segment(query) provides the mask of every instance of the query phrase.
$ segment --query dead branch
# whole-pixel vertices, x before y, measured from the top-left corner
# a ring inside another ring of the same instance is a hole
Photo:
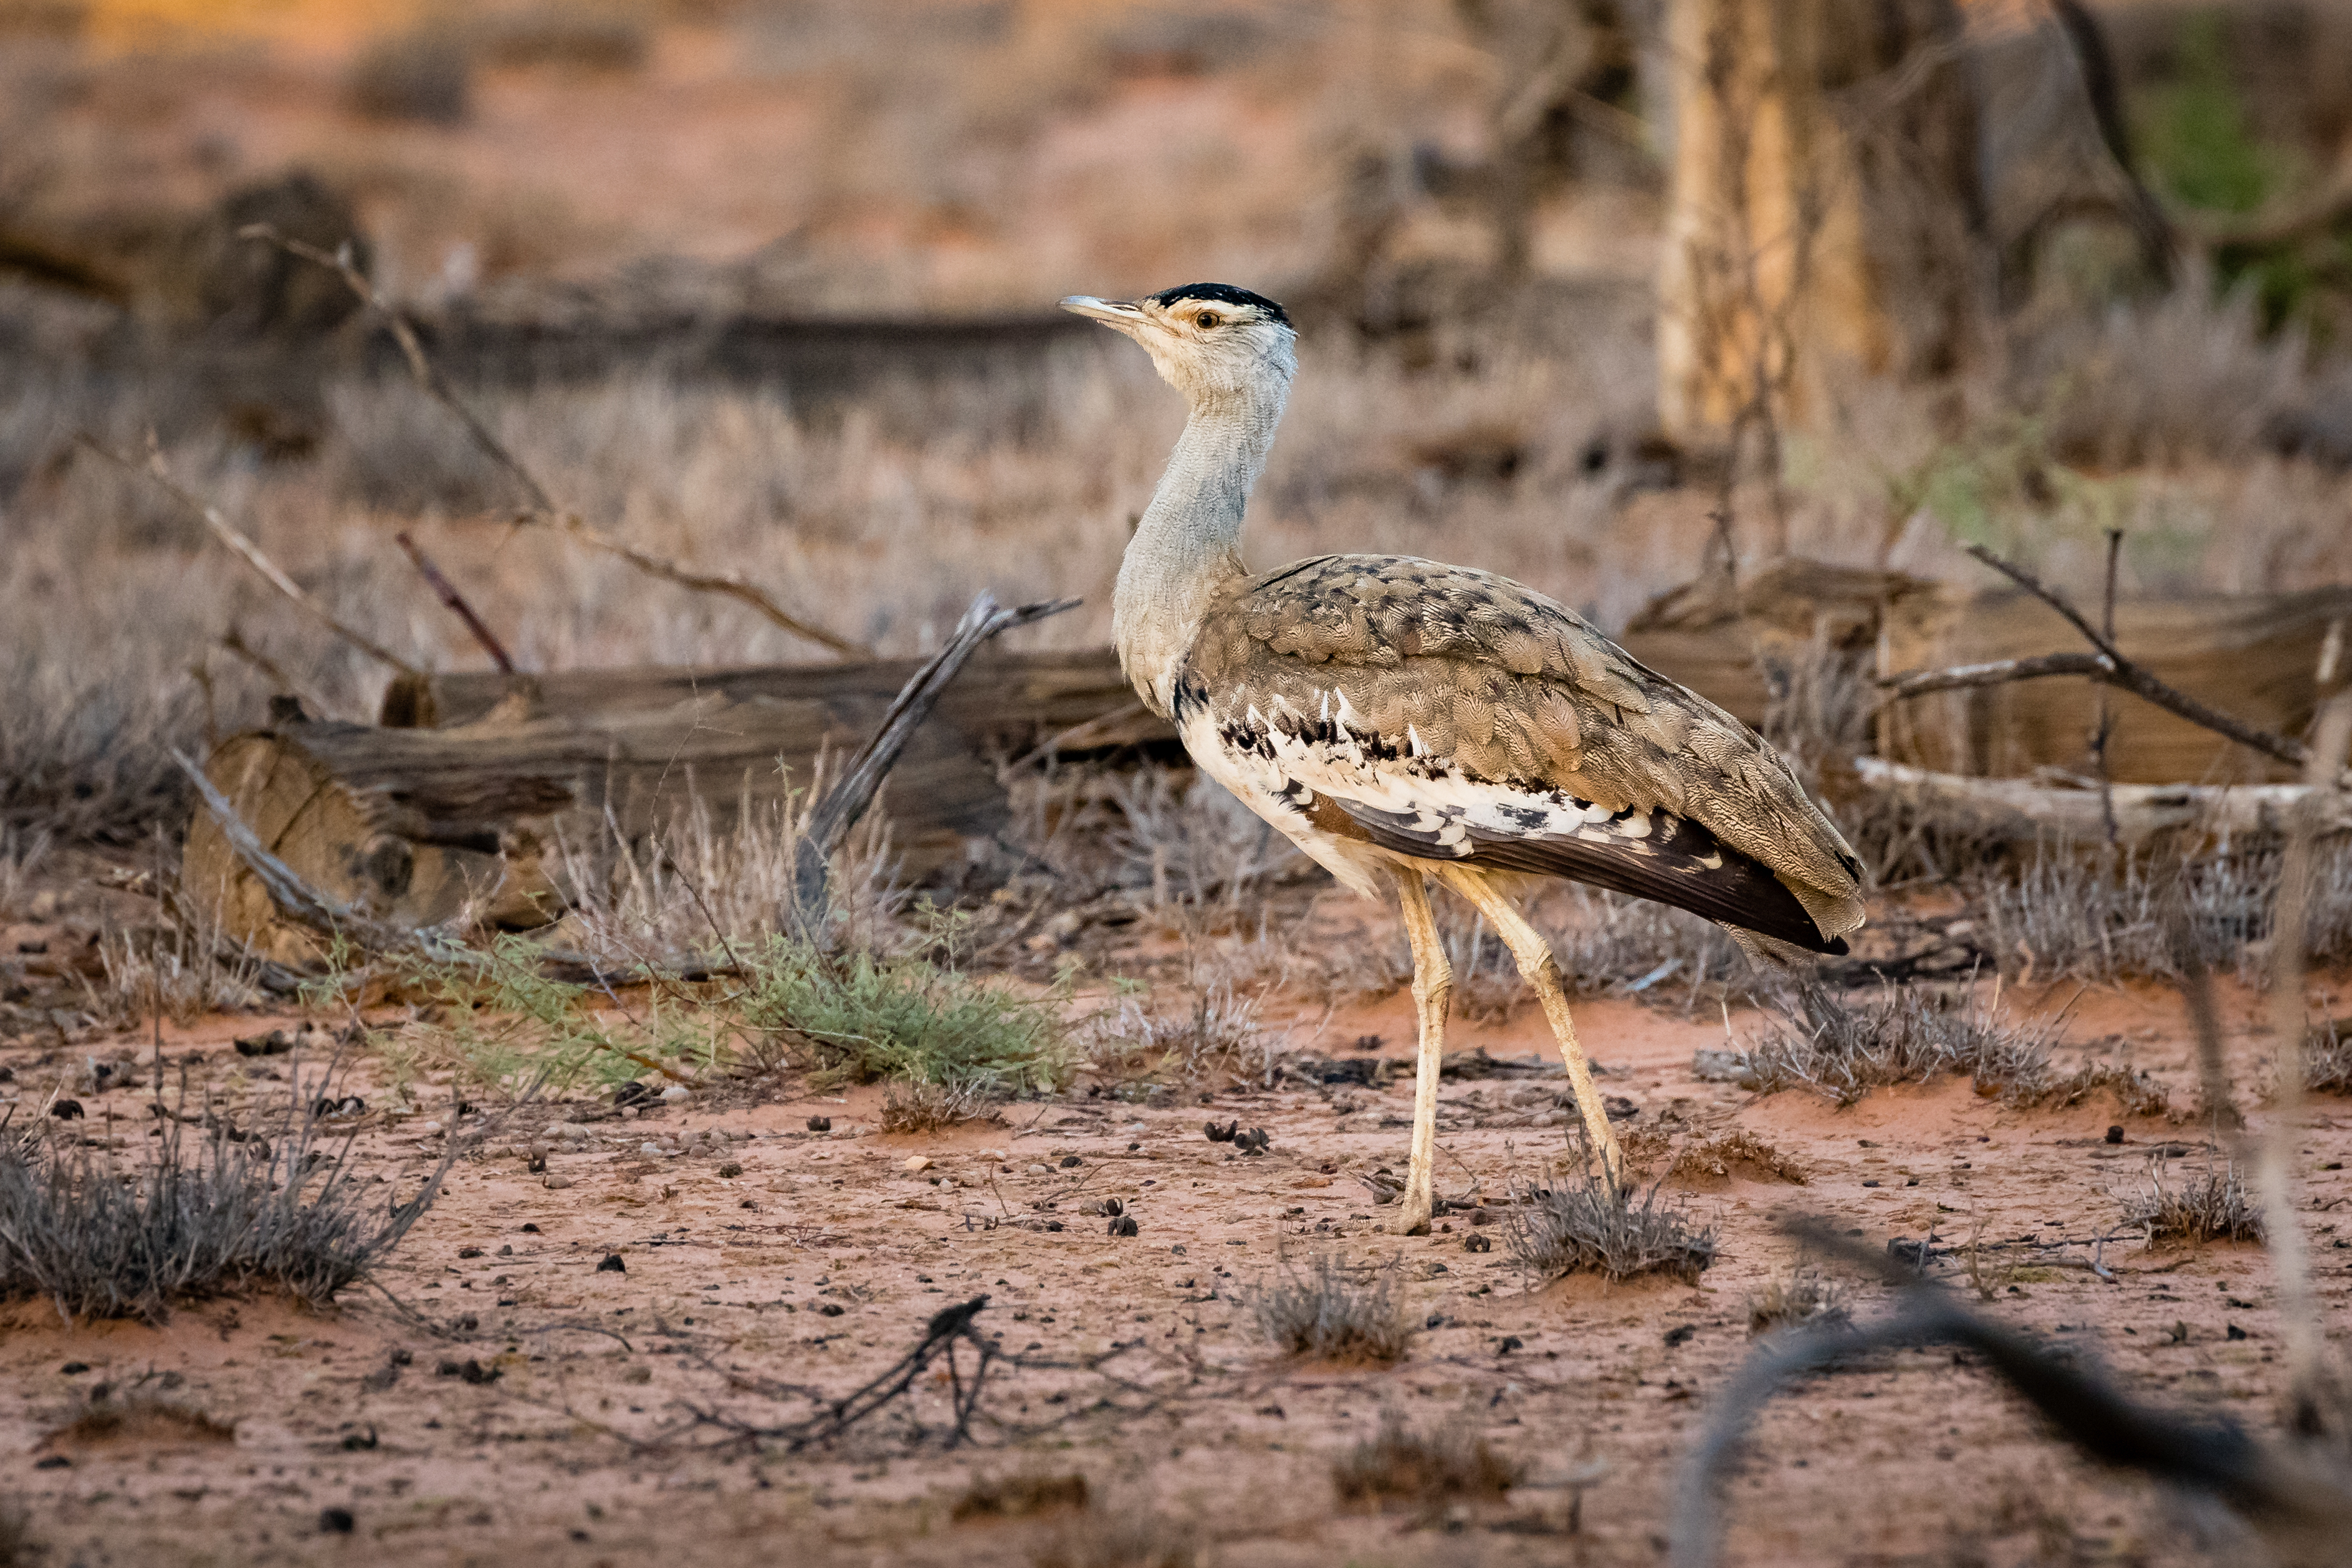
[[[2009,1328],[1979,1316],[1906,1267],[1853,1245],[1824,1225],[1796,1227],[1809,1245],[1864,1268],[1904,1292],[1895,1315],[1868,1327],[1831,1326],[1789,1333],[1754,1354],[1717,1400],[1676,1481],[1670,1527],[1673,1568],[1712,1568],[1718,1559],[1722,1528],[1717,1494],[1757,1415],[1784,1383],[1802,1373],[1831,1371],[1887,1349],[1944,1342],[1972,1351],[2074,1444],[2101,1462],[2210,1496],[2250,1523],[2284,1563],[2315,1565],[2340,1560],[2339,1523],[2352,1505],[2352,1477],[2314,1451],[2263,1444],[2236,1425],[2137,1404],[2096,1374]]]
[[[405,675],[422,679],[422,671],[332,615],[312,599],[248,537],[210,505],[173,480],[156,451],[144,465],[134,462],[85,434],[75,437],[78,445],[132,473],[145,477],[196,515],[216,537],[295,605],[353,647]]]
[[[531,504],[518,521],[548,525],[588,546],[615,555],[641,572],[696,591],[720,593],[750,605],[782,629],[846,658],[871,658],[871,650],[791,614],[761,588],[734,573],[699,574],[602,537],[588,529],[583,520],[560,507],[538,479],[488,428],[486,423],[458,396],[430,361],[414,330],[395,308],[378,292],[354,263],[348,245],[334,254],[285,236],[269,225],[253,225],[239,230],[239,238],[267,242],[291,255],[336,271],[357,298],[383,321],[394,338],[418,386],[458,420],[476,447],[512,478],[527,492]]]
[[[2101,794],[2095,788],[2010,778],[1983,778],[1934,771],[1866,756],[1855,759],[1855,778],[1865,789],[1922,806],[1940,807],[2000,826],[2008,837],[2023,843],[2053,833],[2083,842],[2103,834]],[[2119,844],[2137,845],[2165,832],[2185,830],[2221,837],[2283,830],[2308,803],[2316,806],[2319,832],[2352,832],[2352,801],[2337,791],[2318,797],[2300,784],[2230,785],[2118,784],[2107,791]]]
[[[2044,584],[2032,572],[2006,561],[1982,546],[1970,545],[1967,552],[2002,574],[2060,614],[2097,649],[2096,655],[2060,654],[1881,678],[1891,701],[1943,690],[2000,684],[2055,675],[2078,675],[2126,690],[2194,723],[2291,766],[2304,766],[2307,749],[2301,742],[2252,727],[2177,689],[2124,656],[2110,637],[2093,626],[2061,593]]]
[[[456,586],[415,542],[405,529],[395,534],[395,540],[440,601],[459,617],[501,673],[515,674],[515,667],[506,649]]]
[[[929,1320],[922,1339],[899,1361],[866,1384],[803,1421],[767,1427],[714,1412],[689,1408],[697,1425],[720,1426],[736,1442],[747,1444],[781,1443],[792,1453],[836,1438],[909,1391],[936,1359],[945,1359],[954,1419],[946,1445],[950,1448],[971,1439],[971,1426],[992,1365],[1006,1359],[999,1346],[973,1326],[991,1299],[985,1293],[941,1310]],[[730,1373],[727,1379],[735,1387],[771,1397],[810,1394],[802,1385],[777,1385]],[[966,1342],[976,1351],[979,1363],[967,1374],[955,1360],[955,1348]]]
[[[973,601],[946,645],[913,674],[884,715],[877,730],[840,778],[814,806],[796,850],[795,882],[790,925],[813,939],[820,931],[828,909],[829,859],[866,812],[907,742],[971,655],[998,634],[1073,608],[1079,600],[1039,602],[1011,608],[1000,607],[990,592],[982,591]]]

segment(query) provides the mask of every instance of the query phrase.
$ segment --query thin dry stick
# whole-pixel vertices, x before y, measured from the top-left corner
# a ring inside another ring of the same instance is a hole
[[[136,463],[85,435],[76,437],[78,445],[134,474],[147,478],[199,517],[216,537],[299,607],[339,637],[373,658],[407,675],[422,678],[422,671],[341,620],[312,599],[248,537],[229,522],[218,510],[173,480],[163,465],[160,451],[152,454],[148,464]]]
[[[505,648],[457,587],[415,542],[408,531],[404,530],[395,534],[395,540],[440,601],[459,617],[501,673],[513,674],[516,668]]]
[[[2352,690],[2337,693],[2322,710],[2315,725],[2306,777],[2311,792],[2291,815],[2273,922],[2270,1010],[2277,1044],[2274,1121],[2256,1156],[2257,1189],[2264,1217],[2265,1239],[2277,1280],[2280,1318],[2286,1342],[2292,1413],[2299,1429],[2318,1430],[2333,1388],[2326,1363],[2323,1309],[2311,1283],[2310,1264],[2294,1202],[2292,1161],[2300,1129],[2305,1069],[2304,1039],[2307,1026],[2304,962],[2313,889],[2313,858],[2323,793],[2330,791],[2352,739]]]
[[[477,448],[512,477],[529,495],[531,504],[519,521],[547,524],[580,542],[622,559],[639,571],[690,589],[730,595],[755,609],[781,628],[846,658],[871,658],[873,651],[791,614],[761,588],[734,573],[700,574],[612,541],[589,530],[583,519],[560,507],[536,476],[493,435],[484,422],[457,395],[425,353],[412,327],[355,266],[348,245],[333,253],[287,237],[268,225],[251,225],[240,230],[238,237],[267,242],[289,254],[335,270],[353,294],[388,325],[419,387],[458,419]]]
[[[821,928],[828,909],[829,858],[864,815],[911,734],[928,716],[947,685],[981,647],[999,634],[1076,606],[1076,599],[1034,603],[1011,608],[1000,607],[991,593],[983,590],[971,605],[948,643],[908,680],[869,739],[839,779],[814,806],[795,854],[795,880],[788,925],[812,939]]]
[[[2115,810],[2112,775],[2109,760],[2109,744],[2113,730],[2113,719],[2107,692],[2103,682],[2098,693],[2095,727],[2091,743],[2099,785],[2105,842],[2112,847],[2118,839],[2119,830]],[[2111,646],[2114,641],[2117,571],[2123,531],[2112,528],[2106,531],[2107,543],[2103,602],[2102,634]]]

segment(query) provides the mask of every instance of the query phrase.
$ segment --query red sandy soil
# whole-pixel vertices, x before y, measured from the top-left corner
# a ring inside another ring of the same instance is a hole
[[[1081,1091],[931,1136],[881,1134],[876,1089],[742,1104],[727,1091],[622,1117],[590,1099],[462,1119],[488,1131],[380,1279],[328,1312],[251,1299],[187,1307],[164,1323],[61,1324],[43,1303],[19,1304],[0,1331],[0,1492],[20,1495],[54,1563],[849,1562],[1025,1563],[1068,1520],[953,1521],[974,1479],[1082,1474],[1115,1511],[1151,1505],[1187,1523],[1220,1563],[1656,1562],[1672,1477],[1714,1394],[1749,1352],[1748,1299],[1795,1256],[1777,1221],[1817,1214],[1874,1246],[1889,1236],[2084,1240],[2109,1227],[2158,1145],[2203,1142],[2194,1126],[2142,1120],[2108,1145],[2109,1105],[2021,1112],[1951,1081],[1876,1093],[1847,1110],[1797,1092],[1761,1098],[1692,1077],[1693,1050],[1723,1044],[1722,1019],[1609,1001],[1579,1009],[1606,1089],[1678,1138],[1744,1128],[1802,1165],[1804,1185],[1742,1177],[1667,1194],[1720,1231],[1721,1260],[1696,1283],[1531,1282],[1461,1214],[1429,1237],[1397,1238],[1352,1173],[1404,1163],[1410,1086],[1232,1091],[1153,1110]],[[2168,1563],[2194,1555],[2188,1518],[2143,1483],[2096,1472],[2062,1449],[1981,1373],[1935,1349],[1813,1381],[1775,1405],[1729,1497],[1734,1563]],[[2271,1269],[2252,1245],[2149,1252],[2133,1239],[2108,1244],[2101,1279],[2080,1244],[2031,1255],[1987,1310],[2106,1363],[2139,1394],[2270,1425],[2281,1390]],[[985,1293],[980,1325],[1011,1351],[1064,1364],[1000,1373],[976,1445],[942,1447],[943,1387],[884,1414],[834,1447],[798,1454],[733,1445],[694,1409],[772,1423],[808,1414],[730,1382],[730,1371],[843,1394],[898,1359],[941,1307]],[[1321,1247],[1401,1269],[1422,1334],[1393,1368],[1298,1364],[1268,1347],[1245,1305],[1282,1257]],[[1342,1510],[1329,1467],[1391,1410],[1421,1427],[1464,1423],[1528,1468],[1508,1498],[1428,1516]],[[1440,1190],[1496,1196],[1567,1150],[1554,1079],[1447,1084]],[[2069,1038],[2154,1072],[2186,1106],[2195,1091],[2177,999],[2160,989],[2065,990],[2027,1005],[2074,1003]],[[2333,1101],[2318,1105],[2296,1164],[2324,1299],[2339,1319],[2348,1275],[2337,1226],[2352,1134]],[[226,1017],[165,1035],[162,1054],[220,1089],[309,1093],[318,1058],[238,1058],[227,1043],[272,1021]],[[389,1197],[415,1191],[448,1136],[430,1113],[365,1118],[358,1155]],[[233,1440],[172,1425],[88,1444],[56,1437],[100,1389],[169,1401],[234,1429]],[[114,1047],[0,1047],[26,1110]],[[1409,1011],[1402,996],[1330,1017],[1313,1048],[1343,1057],[1362,1034],[1406,1057]],[[1550,1057],[1538,1015],[1523,1007],[1505,1025],[1454,1027],[1455,1049]],[[89,1135],[134,1142],[147,1133],[145,1090],[87,1094]],[[587,1123],[592,1142],[548,1160],[557,1188],[524,1170],[527,1145],[561,1120]],[[1207,1116],[1268,1129],[1271,1152],[1249,1159],[1202,1138]],[[2259,1062],[2258,997],[2224,992],[2236,1059]],[[732,1137],[722,1152],[641,1154],[640,1145],[717,1127]],[[1116,1237],[1088,1202],[1120,1198],[1140,1234]],[[471,1360],[499,1375],[478,1384],[436,1369]],[[349,1509],[355,1533],[322,1533],[321,1510]],[[1885,1293],[1864,1284],[1850,1299],[1866,1321]]]

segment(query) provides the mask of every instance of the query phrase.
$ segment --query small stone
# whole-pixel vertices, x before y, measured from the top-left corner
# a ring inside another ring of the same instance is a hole
[[[657,1142],[650,1141],[640,1144],[639,1153],[651,1157],[661,1157],[670,1152]]]
[[[321,1533],[352,1534],[355,1529],[355,1517],[351,1510],[340,1507],[329,1507],[322,1510],[319,1517],[319,1529]]]
[[[565,1175],[551,1173],[543,1177],[543,1185],[550,1190],[560,1190],[567,1188],[574,1184],[573,1178]]]
[[[417,1124],[417,1131],[424,1134],[430,1134],[436,1133],[442,1131],[441,1122],[429,1120]]]
[[[660,1097],[663,1101],[669,1104],[679,1104],[690,1099],[692,1091],[683,1085],[672,1085],[662,1091]]]
[[[722,1178],[733,1178],[741,1175],[743,1168],[740,1163],[730,1161],[719,1166],[717,1173]]]
[[[807,1119],[806,1125],[808,1131],[814,1132],[826,1132],[832,1130],[832,1121],[828,1116],[814,1115]]]
[[[918,1173],[932,1167],[935,1162],[926,1155],[911,1155],[903,1163],[902,1167],[908,1173]]]
[[[621,1255],[615,1252],[608,1252],[597,1265],[595,1272],[626,1272],[626,1265]]]

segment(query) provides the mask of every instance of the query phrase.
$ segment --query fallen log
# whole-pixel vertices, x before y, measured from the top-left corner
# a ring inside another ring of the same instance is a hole
[[[530,930],[552,922],[573,900],[562,850],[599,862],[619,841],[635,846],[700,809],[720,834],[745,818],[781,812],[814,784],[821,753],[853,754],[881,721],[895,691],[734,700],[713,691],[683,702],[534,715],[519,700],[467,724],[436,731],[289,720],[224,741],[204,770],[263,846],[319,892],[388,925],[416,929],[467,916],[492,929]],[[883,801],[904,875],[919,879],[949,868],[1004,825],[1008,804],[995,770],[955,726],[936,720],[910,736]],[[182,879],[191,896],[217,911],[224,931],[272,959],[300,963],[320,956],[319,942],[279,920],[268,894],[207,812],[191,825]]]
[[[1864,789],[1913,808],[1966,819],[1976,832],[1990,839],[2029,843],[2041,839],[2104,840],[2101,793],[2093,780],[2066,785],[2025,779],[1985,779],[1930,771],[1871,756],[1855,760],[1855,775]],[[2305,784],[2194,785],[2181,784],[2116,784],[2111,793],[2118,842],[2131,847],[2167,832],[2193,831],[2218,837],[2284,833],[2297,807],[2314,793]],[[2342,791],[2322,792],[2320,833],[2352,832],[2352,796]]]

